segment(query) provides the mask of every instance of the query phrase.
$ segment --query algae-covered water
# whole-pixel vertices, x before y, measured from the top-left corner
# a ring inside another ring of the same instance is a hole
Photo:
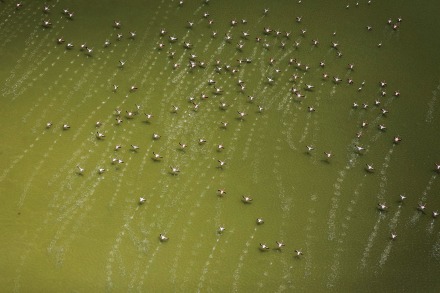
[[[234,0],[83,1],[11,1],[0,1],[0,218],[0,282],[3,292],[252,292],[438,292],[440,288],[440,232],[437,214],[440,207],[440,138],[440,73],[438,1],[290,1]]]

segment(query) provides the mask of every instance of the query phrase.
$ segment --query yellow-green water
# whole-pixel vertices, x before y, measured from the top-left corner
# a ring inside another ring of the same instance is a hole
[[[440,288],[440,230],[432,212],[440,209],[440,185],[435,163],[440,163],[439,114],[440,66],[437,11],[440,7],[434,0],[419,4],[409,1],[347,1],[208,1],[139,1],[47,1],[51,13],[43,14],[44,1],[23,1],[23,8],[15,9],[16,2],[0,1],[0,136],[0,248],[0,283],[4,292],[114,291],[286,292],[437,292]],[[205,61],[207,67],[188,68],[190,54],[196,54],[195,62]],[[400,16],[403,20],[396,31],[386,22],[390,17],[395,24]],[[79,49],[82,42],[94,50],[90,57]],[[213,79],[223,92],[217,95],[207,80]],[[291,92],[293,86],[306,96],[298,100]],[[140,113],[129,119],[125,111],[135,111],[138,104]],[[181,168],[179,175],[170,175],[170,165]],[[377,205],[384,202],[389,206],[387,212],[379,212]],[[122,124],[116,125],[115,109],[120,109]],[[62,13],[63,8],[75,13],[71,21]],[[300,67],[288,64],[291,57],[302,63]],[[241,201],[246,194],[254,199],[249,205]],[[419,202],[427,205],[425,214],[417,209]],[[285,247],[277,251],[275,241],[284,241]],[[365,164],[373,164],[375,171],[366,173]],[[167,242],[159,242],[159,233],[169,236]],[[120,30],[113,27],[114,19],[122,21]],[[47,18],[53,24],[48,29],[41,25]],[[112,164],[113,157],[124,160],[124,164]],[[96,131],[106,134],[104,139],[96,139]],[[270,249],[261,252],[260,243],[266,243]],[[244,80],[245,89],[241,91],[237,80]],[[153,151],[164,157],[154,162]],[[331,152],[334,156],[327,161],[323,152]],[[144,113],[155,115],[148,124]],[[184,49],[183,42],[191,42],[192,49]],[[402,137],[401,143],[393,144],[394,136]],[[408,197],[402,204],[398,199],[401,193]],[[227,190],[223,197],[218,196],[218,188]],[[250,58],[252,63],[240,63],[236,60]],[[225,110],[220,109],[220,101],[229,104]],[[333,76],[343,79],[339,84],[333,83]],[[216,71],[216,60],[220,60],[221,72]],[[275,31],[266,35],[263,29],[269,27]],[[70,51],[65,48],[70,41],[75,45]],[[129,31],[137,31],[134,39],[129,38]],[[338,49],[331,48],[331,41],[339,43]],[[255,222],[260,217],[266,221],[260,226]],[[377,130],[380,123],[387,127],[386,131]],[[140,206],[138,197],[144,197],[147,201]],[[57,44],[57,38],[65,38],[65,44]],[[355,144],[366,148],[356,153]],[[221,121],[228,121],[227,129],[221,127]],[[296,258],[295,250],[301,250],[304,254]],[[199,105],[196,112],[190,97]],[[238,111],[248,114],[239,120]],[[71,128],[63,131],[62,124],[69,124]],[[305,89],[307,83],[315,87],[310,91]],[[394,241],[390,239],[391,232],[398,235]],[[243,31],[251,35],[246,39],[241,36]],[[220,151],[216,150],[219,143],[226,147]],[[227,163],[220,169],[218,159]],[[307,144],[316,148],[307,153]],[[388,82],[382,90],[379,81]],[[178,143],[189,145],[183,151]],[[162,136],[154,141],[153,132]],[[179,39],[170,43],[169,35]],[[119,60],[127,61],[121,69]],[[233,39],[225,42],[226,33]],[[390,111],[382,116],[382,108]],[[78,166],[85,170],[78,175]],[[189,29],[187,21],[195,22]]]

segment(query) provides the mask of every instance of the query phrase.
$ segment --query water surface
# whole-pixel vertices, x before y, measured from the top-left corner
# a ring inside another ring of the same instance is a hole
[[[275,292],[370,291],[437,292],[440,288],[440,232],[432,211],[440,210],[438,174],[435,163],[440,163],[439,117],[440,65],[436,0],[417,5],[410,1],[347,1],[219,1],[141,1],[58,1],[47,1],[51,13],[43,14],[43,1],[24,1],[20,10],[12,0],[0,3],[0,60],[1,120],[0,159],[1,228],[0,279],[5,291],[25,292],[94,291],[154,291]],[[94,51],[90,55],[79,47],[84,43]],[[377,209],[379,202],[388,205],[386,212]],[[250,195],[252,203],[244,204],[241,197]],[[62,13],[64,8],[74,13],[73,19]],[[297,98],[292,92],[292,87],[306,97]],[[42,20],[50,20],[51,27],[43,28]],[[179,167],[180,173],[173,175],[170,167]],[[121,21],[121,29],[114,28],[114,20]],[[374,172],[366,172],[366,164],[374,166]],[[164,158],[153,161],[153,152]],[[264,224],[257,225],[256,218],[264,218]],[[270,249],[262,251],[259,244],[266,244]],[[279,251],[275,241],[285,242]],[[158,241],[161,233],[170,240]],[[419,204],[426,204],[426,209],[420,212]],[[149,122],[144,113],[154,114]],[[240,89],[239,80],[244,81],[245,89]],[[115,157],[125,163],[111,163]],[[98,131],[106,138],[96,138]],[[227,191],[219,197],[218,189]],[[273,30],[265,35],[264,27]],[[396,136],[403,140],[393,144]],[[407,197],[402,203],[399,194]]]

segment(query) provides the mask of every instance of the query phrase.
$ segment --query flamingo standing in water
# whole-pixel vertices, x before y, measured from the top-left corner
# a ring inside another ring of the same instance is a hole
[[[242,201],[245,203],[250,203],[254,200],[249,196],[242,196]]]
[[[280,250],[281,248],[285,246],[285,244],[281,241],[276,241],[276,245],[277,245],[276,249]]]
[[[84,168],[80,167],[82,166],[77,165],[78,170],[78,174],[81,175],[83,175],[84,172]]]
[[[180,171],[178,167],[170,166],[172,176],[173,175],[177,175]]]
[[[217,191],[219,196],[221,196],[221,197],[226,194],[226,191],[223,189],[218,189]]]
[[[265,243],[261,243],[259,244],[260,246],[260,250],[264,251],[269,249],[269,248]]]
[[[378,209],[381,211],[386,211],[388,208],[388,206],[384,203],[378,203]]]

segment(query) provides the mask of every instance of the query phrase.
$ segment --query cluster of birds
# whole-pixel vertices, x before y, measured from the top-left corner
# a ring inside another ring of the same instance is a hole
[[[389,207],[385,202],[380,202],[382,203],[378,203],[377,208],[379,211],[384,212],[388,211]],[[417,210],[424,214],[426,214],[426,203],[419,202],[417,206]],[[439,216],[439,212],[438,210],[434,210],[431,214],[433,219],[435,219]],[[403,194],[399,195],[400,199],[399,201],[401,205],[407,197]],[[397,235],[395,231],[391,232],[390,238],[393,240],[397,239]]]
[[[276,246],[275,244],[274,250],[281,251],[285,245],[284,242],[280,241],[275,241]],[[270,250],[270,247],[265,243],[259,243],[259,249],[262,251],[266,251]],[[165,242],[169,240],[168,236],[167,236],[163,233],[159,233],[159,238],[160,242]],[[294,252],[295,256],[299,258],[299,257],[303,255],[302,249],[295,249]],[[221,234],[227,229],[223,226],[220,226],[217,231],[220,235]],[[257,218],[256,222],[258,225],[262,225],[265,221],[261,218]],[[147,200],[141,196],[140,200],[140,204],[144,203]]]
[[[425,214],[426,212],[426,203],[419,202],[416,209]],[[389,207],[388,206],[385,202],[381,203],[378,203],[378,207],[377,205],[378,210],[383,211],[388,211]],[[438,210],[434,210],[431,214],[434,219],[438,217],[439,216],[439,212]],[[403,203],[406,198],[406,196],[402,194],[398,196],[400,197],[400,203]]]
[[[42,20],[41,26],[46,29],[52,28],[52,21],[47,17],[51,12],[51,7],[48,5],[44,5],[42,10],[46,18]],[[89,57],[93,56],[94,51],[92,47],[88,46],[87,43],[82,43],[79,47],[80,51],[83,51]],[[71,50],[76,46],[71,42],[66,42],[63,37],[57,37],[56,41],[58,45],[66,44],[66,49]],[[71,21],[74,20],[75,13],[68,9],[62,9],[62,13],[65,17],[67,19]],[[115,19],[112,26],[116,29],[121,29],[121,22]],[[136,39],[136,31],[129,31],[128,36],[129,39]],[[111,40],[107,39],[103,42],[103,47],[109,47],[111,44]],[[117,32],[116,36],[116,40],[119,41],[123,39],[123,34]],[[16,9],[21,9],[23,6],[23,2],[16,3]],[[124,61],[120,61],[121,66],[123,66],[125,62]]]
[[[233,75],[240,71],[241,66],[253,63],[252,58],[241,58],[236,60],[236,64],[225,64],[220,60],[215,60],[213,65],[199,59],[197,54],[193,53],[194,45],[188,40],[181,41],[183,49],[190,51],[187,70],[205,69],[212,65],[215,73],[227,72]],[[288,79],[294,84],[289,90],[294,101],[301,102],[306,98],[306,94],[312,94],[316,87],[311,84],[302,85],[300,73],[307,73],[311,66],[302,62],[297,58],[290,58],[285,65],[291,67],[296,72]],[[256,44],[268,50],[274,45],[266,39],[274,36],[279,42],[279,50],[285,50],[291,37],[291,32],[284,32],[265,26],[261,32],[263,36],[255,36]],[[167,29],[163,28],[159,32],[159,42],[154,49],[160,51],[179,42],[179,38],[175,35],[168,33]],[[277,82],[276,75],[282,72],[276,59],[271,57],[266,63],[273,75],[264,77],[267,86],[274,86]],[[133,119],[140,113],[141,109],[140,105],[136,105],[136,109],[132,111],[127,110],[123,116],[121,109],[116,109],[115,114],[116,125],[123,123],[124,119]],[[250,31],[244,30],[239,34],[236,49],[241,52],[251,36]],[[221,96],[224,92],[223,88],[212,78],[208,78],[207,84],[215,96]],[[240,78],[236,82],[240,92],[246,95],[248,103],[252,103],[256,100],[255,96],[246,94],[246,82]],[[393,30],[399,30],[403,18],[398,17],[396,22],[389,18],[387,22]],[[339,58],[343,57],[338,41],[331,41],[330,48],[334,50]],[[387,85],[386,81],[379,81],[379,94],[381,98],[387,95],[386,89]],[[78,47],[92,58],[93,48],[84,43]],[[230,22],[231,27],[248,24],[246,19],[237,20],[233,18]],[[368,102],[360,104],[353,102],[352,109],[369,109]],[[67,9],[63,9],[62,14],[69,20],[73,20],[75,13]],[[207,21],[208,26],[213,25],[214,20],[210,18],[209,12],[204,12],[201,18]],[[200,106],[195,97],[190,97],[189,101],[192,105],[194,111],[198,111]],[[359,140],[363,134],[362,130],[368,126],[368,121],[362,121],[361,130],[355,135]],[[169,166],[171,175],[176,176],[181,172],[178,166]],[[46,17],[41,24],[43,28],[48,29],[52,27],[51,21]],[[233,34],[225,33],[224,40],[227,44],[231,44],[234,38]],[[103,141],[106,137],[106,133],[96,130],[96,139]],[[331,151],[324,151],[324,160],[329,162],[334,155]],[[112,26],[117,31],[121,30],[122,24],[119,20],[114,20]],[[163,157],[158,152],[153,152],[151,158],[155,161],[161,161]],[[244,120],[248,114],[243,111],[237,110],[237,119]],[[365,150],[363,146],[356,144],[353,149],[359,154],[363,154]],[[388,210],[387,203],[379,203],[377,207],[382,213]],[[365,171],[373,174],[375,170],[373,164],[365,164]],[[339,84],[344,81],[338,75],[331,77],[333,84]],[[115,156],[110,163],[114,165],[124,164],[123,160]],[[219,101],[219,109],[225,111],[230,106],[224,101]],[[242,196],[242,203],[251,204],[253,200],[251,196]],[[420,212],[426,213],[426,204],[420,202],[417,208]],[[154,116],[150,113],[144,113],[146,122],[150,123]],[[293,41],[292,47],[297,50],[301,44],[301,39]],[[348,72],[352,72],[356,69],[354,63],[348,63],[347,68]],[[390,111],[385,108],[380,108],[380,115],[386,117]],[[283,242],[276,241],[275,249],[280,250],[285,246]],[[307,29],[300,29],[300,37],[304,40],[307,34]],[[307,153],[311,154],[316,148],[312,145],[306,145]],[[178,61],[172,64],[172,70],[177,70],[182,67]],[[179,112],[179,106],[172,105],[170,112],[175,114]],[[86,170],[77,164],[77,173],[82,176]],[[160,242],[166,242],[169,238],[163,233],[159,235]],[[321,46],[318,39],[311,40],[311,46],[316,47]],[[270,248],[264,243],[260,243],[259,250],[266,251]],[[394,136],[392,143],[399,144],[402,140],[400,136]],[[136,31],[129,31],[128,38],[134,40],[136,36]],[[169,51],[166,57],[173,59],[176,55],[176,51]],[[76,46],[71,42],[66,42],[66,49],[71,50]],[[50,14],[50,7],[46,5],[42,9],[45,15]],[[200,100],[205,102],[209,97],[204,93],[200,93]],[[60,45],[65,43],[64,37],[57,37],[56,42]],[[225,147],[222,143],[215,145],[218,152],[222,151]],[[226,161],[218,160],[218,168],[222,168],[226,165]],[[179,147],[182,151],[189,146],[185,143],[179,142]],[[107,169],[103,167],[98,167],[96,173],[103,174]],[[196,23],[188,20],[187,28],[191,30]],[[137,85],[132,85],[127,91],[134,92],[138,90]],[[126,60],[119,60],[118,66],[122,68],[126,65]],[[326,67],[325,61],[321,61],[316,65],[322,69]],[[377,126],[380,131],[386,131],[386,126],[382,123]],[[218,195],[223,197],[226,193],[225,189],[218,189]],[[107,39],[103,42],[103,47],[111,46],[111,41]],[[323,81],[330,79],[329,73],[322,73]],[[66,131],[70,129],[70,124],[64,123],[61,128]],[[131,145],[131,151],[136,152],[141,148],[136,145]],[[218,38],[218,32],[212,29],[211,38]],[[356,82],[349,76],[346,81],[350,86]],[[308,106],[307,111],[311,113],[316,111],[316,107]],[[206,143],[205,138],[200,138],[196,143],[201,145]],[[362,91],[366,82],[364,80],[356,90]],[[261,105],[257,105],[258,113],[262,113],[265,108]],[[124,36],[120,33],[116,33],[116,40],[120,41]],[[376,99],[373,106],[380,107],[381,99]],[[151,139],[158,140],[161,136],[154,132]],[[143,204],[147,201],[145,197],[139,197],[139,204]],[[302,16],[297,16],[295,21],[300,24],[303,20]],[[115,84],[112,88],[112,92],[118,92],[119,86]],[[228,127],[228,122],[222,121],[220,127],[224,128]],[[300,250],[294,250],[298,258],[304,253]],[[401,91],[395,90],[392,96],[399,97]],[[221,226],[217,229],[220,234],[225,231],[225,227]],[[99,121],[94,125],[98,128],[102,127],[103,123]],[[439,215],[438,211],[433,211],[432,215],[434,219]],[[48,121],[45,128],[51,128],[53,123]],[[260,225],[264,223],[263,219],[259,218],[256,223]],[[435,170],[440,173],[440,164],[436,164]],[[391,239],[396,239],[397,235],[394,231],[391,235]],[[264,9],[263,15],[268,15],[270,9]],[[115,152],[123,147],[120,145],[115,145]],[[20,10],[23,5],[20,1],[16,6]],[[367,26],[367,31],[372,31],[372,26]],[[179,1],[178,5],[182,6],[185,2]],[[406,197],[401,195],[401,203]],[[332,36],[337,36],[335,31]],[[209,0],[203,1],[208,4]],[[378,47],[383,45],[379,42]],[[168,45],[164,40],[168,40]]]

